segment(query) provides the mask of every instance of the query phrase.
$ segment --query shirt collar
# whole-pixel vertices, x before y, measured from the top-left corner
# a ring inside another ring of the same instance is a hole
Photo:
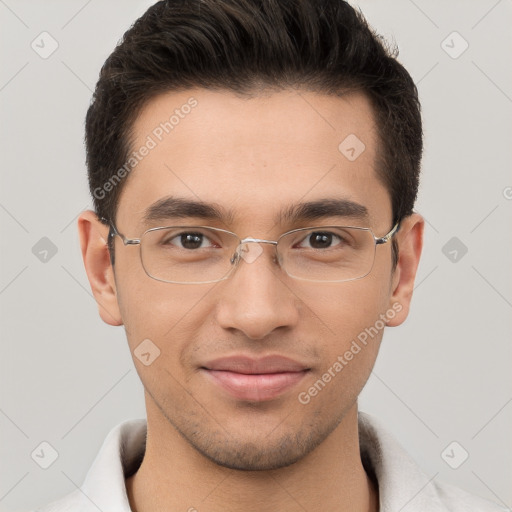
[[[376,477],[379,492],[380,512],[395,512],[399,510],[411,512],[428,510],[430,512],[448,512],[448,508],[444,505],[433,477],[428,477],[388,432],[380,424],[375,418],[365,413],[359,412],[359,437],[362,461],[368,472]],[[131,512],[126,490],[125,479],[135,473],[141,463],[145,449],[147,426],[145,419],[133,419],[121,423],[109,433],[89,471],[82,487],[74,492],[74,499],[83,505],[72,509],[86,512],[99,510],[107,512]]]
[[[411,512],[415,511],[444,512],[448,511],[439,498],[437,487],[433,481],[435,477],[428,477],[395,439],[392,435],[387,432],[376,418],[365,413],[359,412],[359,435],[361,456],[366,469],[374,473],[378,482],[380,511],[403,511]]]

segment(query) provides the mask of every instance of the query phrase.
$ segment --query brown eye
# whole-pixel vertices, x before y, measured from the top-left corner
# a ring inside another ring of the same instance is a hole
[[[333,233],[325,231],[326,232],[318,231],[309,234],[303,241],[302,244],[306,243],[306,245],[298,245],[303,248],[322,249],[327,249],[340,244],[341,238],[337,235]]]
[[[211,247],[212,244],[208,237],[204,234],[199,232],[184,232],[180,233],[174,233],[162,240],[162,245],[167,246],[175,246],[180,249],[194,250],[204,248]]]
[[[203,240],[203,235],[194,233],[188,234],[182,234],[179,236],[181,245],[187,249],[196,249],[201,247]]]

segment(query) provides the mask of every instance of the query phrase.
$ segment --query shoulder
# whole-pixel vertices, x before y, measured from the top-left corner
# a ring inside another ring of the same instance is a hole
[[[359,412],[359,434],[361,457],[366,470],[373,475],[378,482],[381,512],[393,512],[407,508],[411,512],[510,512],[510,510],[472,494],[451,484],[436,480],[435,476],[429,476],[423,471],[398,442],[383,426],[380,421],[368,414]]]
[[[125,477],[136,471],[144,455],[147,430],[146,419],[134,419],[121,422],[109,432],[100,449],[81,486],[68,494],[48,504],[38,508],[34,512],[96,512],[100,511],[111,512],[129,512],[130,508],[126,492]]]
[[[438,482],[435,486],[439,497],[439,501],[451,512],[508,512],[511,510],[506,508],[475,495],[453,485],[443,482]]]
[[[86,510],[84,500],[84,496],[78,489],[64,496],[41,507],[37,508],[34,512],[80,512]]]

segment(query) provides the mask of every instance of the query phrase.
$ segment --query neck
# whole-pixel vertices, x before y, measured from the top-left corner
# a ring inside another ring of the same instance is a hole
[[[311,453],[291,466],[269,471],[240,471],[219,466],[199,453],[177,432],[151,400],[146,400],[148,421],[147,443],[143,461],[138,471],[125,482],[132,512],[156,512],[174,510],[190,511],[227,512],[242,509],[246,512],[263,512],[279,510],[283,512],[302,510],[330,510],[338,512],[378,512],[378,489],[366,473],[360,458],[356,404],[352,407],[329,437]]]

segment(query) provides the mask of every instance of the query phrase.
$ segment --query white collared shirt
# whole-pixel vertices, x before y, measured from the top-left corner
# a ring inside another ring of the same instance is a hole
[[[375,418],[365,413],[359,412],[359,432],[361,456],[366,469],[375,475],[378,482],[379,494],[380,512],[506,512],[506,509],[451,485],[437,482],[428,477],[417,465],[392,436],[384,430]],[[110,431],[90,469],[81,488],[46,506],[37,509],[38,512],[131,512],[125,484],[125,476],[131,476],[138,468],[144,455],[146,438],[146,419],[137,419],[123,422]]]

